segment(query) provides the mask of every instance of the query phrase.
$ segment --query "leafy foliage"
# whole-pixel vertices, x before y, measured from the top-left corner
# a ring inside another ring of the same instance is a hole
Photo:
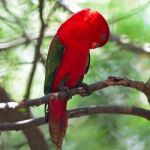
[[[66,138],[63,146],[65,150],[97,150],[101,149],[106,150],[148,150],[150,146],[149,142],[150,138],[148,133],[150,132],[149,121],[135,117],[110,115],[94,115],[70,120]],[[85,1],[78,1],[78,4],[84,8],[90,7],[90,8],[98,10],[110,21],[111,32],[120,35],[126,35],[132,42],[143,43],[149,42],[150,36],[149,28],[150,26],[148,19],[150,13],[149,5],[149,1],[131,0],[113,1],[109,0],[93,1],[87,0]],[[121,49],[115,42],[109,42],[105,47],[91,51],[92,56],[91,61],[91,66],[88,74],[85,78],[85,82],[90,83],[105,79],[110,75],[127,77],[144,81],[148,80],[150,72],[149,69],[150,62],[149,55],[141,54],[140,55],[126,49]],[[27,79],[32,64],[35,45],[35,40],[1,51],[0,49],[0,83],[9,93],[13,99],[17,100],[22,99],[25,91]],[[29,36],[39,32],[40,23],[38,13],[38,0],[27,0],[15,1],[7,0],[7,6],[11,13],[10,13],[4,8],[2,3],[0,3],[0,44],[4,41],[13,41],[14,38],[22,37],[25,31]],[[147,102],[145,97],[137,91],[122,87],[112,87],[92,94],[91,96],[83,98],[79,96],[75,96],[68,104],[68,109],[84,106],[93,105],[111,105],[115,104],[120,105],[133,105],[145,107],[148,107]],[[0,149],[14,150],[17,149],[25,150],[29,149],[26,140],[22,134],[14,132],[0,134]],[[31,97],[34,98],[43,95],[44,73],[44,68],[43,64],[39,62],[34,79],[32,89]],[[48,28],[52,31],[56,30],[58,27],[69,15],[67,11],[58,7],[51,17],[48,23]],[[42,45],[41,52],[43,58],[46,58],[47,52],[51,38],[45,37]],[[46,18],[55,1],[54,0],[50,0],[45,2],[44,18]],[[39,107],[31,110],[35,117],[44,116],[43,107]],[[51,145],[49,138],[47,125],[40,127],[49,145]],[[19,26],[15,19],[15,15],[22,23],[22,27]],[[116,18],[125,18],[120,20]]]

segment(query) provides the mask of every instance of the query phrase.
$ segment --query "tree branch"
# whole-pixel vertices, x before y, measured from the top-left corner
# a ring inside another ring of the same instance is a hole
[[[23,129],[22,131],[26,138],[31,150],[42,150],[40,149],[48,150],[48,146],[42,133],[40,129],[36,127],[31,129],[32,128]],[[17,111],[19,110],[15,110],[12,112],[10,111],[0,112],[0,122],[2,123],[7,122],[11,123],[12,122],[16,122],[21,120],[25,120],[30,118],[33,117],[29,115],[25,110],[25,112]],[[12,102],[12,100],[6,92],[1,86],[0,88],[0,102],[8,102],[6,103]]]
[[[39,17],[42,25],[45,26],[45,24],[43,16],[44,4],[44,0],[39,0]]]
[[[27,39],[24,37],[20,37],[6,41],[2,42],[0,42],[0,51],[3,51],[10,48],[15,48],[13,47],[19,46],[27,42]],[[36,34],[28,34],[28,35],[31,41],[32,40],[37,40],[38,39],[40,34],[38,33],[34,33]],[[43,35],[46,37],[52,37],[54,35],[54,31],[52,32],[47,32]]]
[[[131,40],[126,37],[125,39],[123,36],[119,36],[114,34],[111,34],[109,41],[112,42],[116,43],[119,47],[127,50],[133,52],[140,54],[145,54],[149,56],[150,55],[149,46],[150,44],[146,43],[145,43],[141,45],[137,44],[138,43],[134,43],[128,42]],[[10,48],[14,48],[15,47],[23,44],[27,42],[27,39],[24,37],[18,37],[18,38],[10,40],[11,41],[0,42],[0,51],[3,51]],[[30,40],[34,40],[38,39],[39,35],[40,34],[28,34],[28,35],[30,39]],[[45,33],[44,37],[49,38],[49,37],[53,37],[55,32],[56,31],[51,32],[49,31]]]
[[[93,92],[97,90],[100,90],[110,86],[123,86],[132,88],[144,93],[147,97],[149,102],[150,88],[149,82],[143,83],[145,82],[132,80],[125,78],[113,77],[111,76],[106,79],[107,80],[97,82],[90,85],[89,86],[91,92]],[[49,100],[54,99],[66,99],[67,95],[66,92],[62,91],[54,93],[47,94],[46,96],[44,96],[39,98],[26,100],[19,102],[21,103],[14,102],[4,103],[0,103],[0,112],[3,111],[1,112],[9,111],[21,108],[25,108],[33,106],[38,106],[43,104],[49,102]],[[70,90],[72,96],[76,95],[77,94],[82,95],[86,93],[86,91],[83,87],[79,87]]]
[[[120,36],[113,34],[112,33],[109,40],[112,42],[115,42],[118,46],[122,48],[135,53],[142,54],[150,55],[150,49],[149,47],[150,43],[147,43],[140,45],[137,43],[132,43],[129,41],[131,40],[126,37]]]
[[[37,65],[37,63],[40,57],[40,51],[44,35],[45,28],[46,28],[43,18],[43,10],[44,0],[39,0],[39,16],[41,23],[40,32],[39,36],[37,40],[37,43],[35,47],[33,66],[32,65],[31,71],[29,75],[27,85],[25,94],[24,98],[26,99],[29,98],[32,84],[33,80]]]
[[[104,114],[122,114],[127,115],[136,116],[144,118],[148,120],[150,120],[150,111],[142,108],[131,106],[133,107],[125,106],[88,106],[90,107],[76,108],[78,109],[69,110],[68,112],[69,118],[75,118],[89,115]],[[44,116],[40,118],[34,119],[29,119],[12,123],[6,123],[0,124],[0,131],[17,130],[21,130],[27,128],[32,128],[41,125],[46,124]]]
[[[54,12],[54,9],[55,11],[57,4],[56,6],[56,2],[50,11],[45,23],[43,18],[43,14],[44,0],[39,0],[39,16],[41,23],[40,33],[37,39],[37,43],[35,49],[34,58],[33,62],[34,62],[30,73],[29,76],[27,85],[25,94],[24,98],[27,99],[29,98],[31,90],[31,88],[33,80],[37,65],[39,58],[41,58],[40,49],[41,49],[42,43],[44,37],[44,33],[47,27],[47,22],[48,24],[47,20],[48,22],[50,17]],[[44,62],[43,58],[42,61],[43,62]]]

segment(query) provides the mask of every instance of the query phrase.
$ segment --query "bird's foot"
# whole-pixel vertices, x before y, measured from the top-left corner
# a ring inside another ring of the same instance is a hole
[[[72,98],[71,92],[69,88],[66,86],[62,85],[58,87],[58,91],[62,91],[66,93],[66,99],[68,100]]]
[[[85,96],[89,96],[92,92],[88,84],[84,83],[81,83],[79,86],[84,88],[86,92],[83,94],[79,94],[84,97]]]

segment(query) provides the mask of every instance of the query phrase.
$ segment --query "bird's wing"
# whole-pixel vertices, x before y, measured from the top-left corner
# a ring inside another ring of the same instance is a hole
[[[50,46],[50,48],[47,56],[46,67],[45,81],[44,86],[44,93],[47,94],[50,92],[54,81],[55,76],[57,69],[59,66],[60,65],[64,50],[64,48],[63,43],[62,45],[57,36],[57,35],[55,36],[54,37]]]

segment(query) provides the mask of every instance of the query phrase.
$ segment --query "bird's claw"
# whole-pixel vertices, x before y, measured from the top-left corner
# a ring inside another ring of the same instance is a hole
[[[66,93],[66,97],[68,100],[72,98],[71,92],[69,88],[66,86],[62,86],[57,89],[60,91],[62,91]]]
[[[84,83],[81,83],[79,86],[84,88],[86,92],[83,94],[79,94],[84,97],[85,96],[89,96],[91,93],[92,92],[88,84]]]

